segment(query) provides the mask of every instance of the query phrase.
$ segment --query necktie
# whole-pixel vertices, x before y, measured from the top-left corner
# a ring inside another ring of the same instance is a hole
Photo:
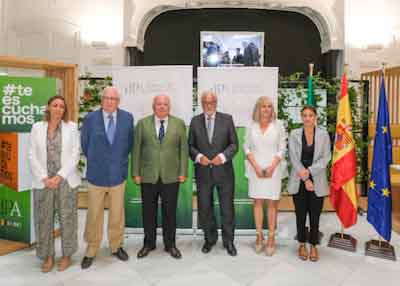
[[[212,117],[209,115],[207,115],[207,133],[209,142],[211,143],[212,139],[213,132],[212,131]]]
[[[107,130],[107,138],[110,144],[114,144],[113,143],[115,132],[115,126],[114,119],[111,113],[110,115],[109,113],[108,118],[109,120]]]
[[[159,137],[158,135],[160,143],[161,144],[165,134],[164,124],[165,120],[160,120],[161,126],[160,124],[159,133]]]

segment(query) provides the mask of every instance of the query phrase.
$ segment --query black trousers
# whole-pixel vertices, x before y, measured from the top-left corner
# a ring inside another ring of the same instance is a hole
[[[213,191],[216,187],[220,204],[220,210],[222,230],[222,234],[223,244],[225,245],[234,241],[234,230],[235,226],[234,215],[234,206],[233,202],[234,194],[234,182],[217,183],[212,180],[197,182],[198,213],[200,225],[204,232],[204,236],[206,241],[213,244],[217,242],[218,236],[217,225],[214,213],[213,205],[214,205]]]
[[[157,212],[159,196],[161,197],[162,219],[162,223],[163,239],[165,248],[168,249],[175,246],[176,226],[176,212],[179,186],[179,182],[167,184],[162,183],[160,179],[156,184],[146,183],[141,183],[142,205],[142,211],[144,230],[144,245],[151,248],[156,247]]]
[[[306,236],[306,220],[307,214],[309,215],[310,227],[310,234],[309,241],[313,246],[318,244],[319,227],[319,223],[320,215],[322,210],[324,198],[316,196],[315,192],[311,192],[306,190],[302,181],[301,185],[297,194],[293,195],[293,199],[295,207],[296,218],[297,232],[297,238],[300,243],[305,243],[307,239]]]

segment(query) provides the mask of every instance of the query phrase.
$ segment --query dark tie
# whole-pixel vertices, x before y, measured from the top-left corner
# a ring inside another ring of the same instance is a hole
[[[164,124],[165,120],[160,120],[160,125],[161,123],[159,130],[159,137],[158,135],[160,143],[161,144],[165,134]]]
[[[107,137],[110,144],[112,144],[114,139],[115,131],[115,126],[114,119],[111,113],[110,115],[109,113],[108,118],[109,120],[107,130]]]

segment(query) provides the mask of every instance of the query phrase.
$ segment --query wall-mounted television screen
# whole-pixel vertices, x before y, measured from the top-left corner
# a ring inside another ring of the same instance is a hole
[[[232,32],[210,31],[202,31],[200,34],[200,62],[201,66],[206,67],[255,66],[263,66],[264,58],[264,32]]]

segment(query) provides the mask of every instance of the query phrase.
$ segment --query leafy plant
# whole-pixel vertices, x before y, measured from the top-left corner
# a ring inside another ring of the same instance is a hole
[[[103,89],[107,86],[112,86],[112,77],[107,77],[103,79],[94,78],[90,78],[90,73],[83,78],[88,78],[83,83],[83,92],[80,97],[79,114],[78,123],[81,124],[86,114],[99,108],[101,101],[101,96]]]

